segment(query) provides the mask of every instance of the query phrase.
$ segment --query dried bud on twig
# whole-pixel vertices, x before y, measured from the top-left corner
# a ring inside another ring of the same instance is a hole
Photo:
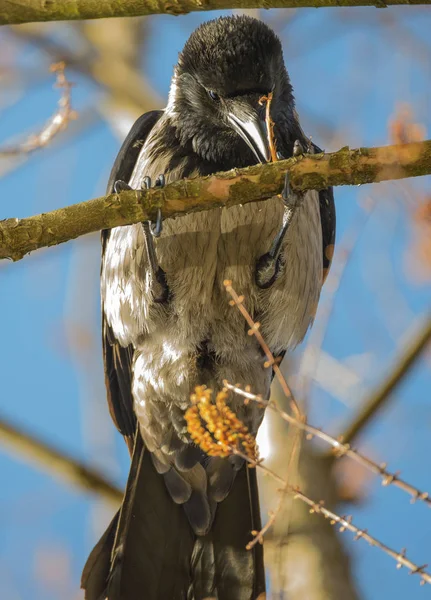
[[[212,391],[204,386],[198,386],[191,398],[192,406],[186,411],[185,416],[187,427],[193,441],[199,445],[208,455],[213,456],[227,457],[239,450],[243,451],[247,457],[254,461],[258,461],[258,451],[255,439],[250,433],[245,425],[241,422],[233,411],[225,404],[228,397],[227,390],[223,390],[217,394],[214,404],[212,400]]]
[[[55,136],[66,128],[71,120],[76,118],[76,113],[72,110],[71,103],[71,88],[73,84],[67,80],[65,73],[65,63],[62,62],[51,65],[50,70],[56,74],[56,87],[61,89],[61,96],[58,103],[58,110],[53,114],[39,133],[30,135],[25,141],[14,146],[6,147],[0,150],[0,157],[8,157],[23,154],[28,154],[49,144]]]

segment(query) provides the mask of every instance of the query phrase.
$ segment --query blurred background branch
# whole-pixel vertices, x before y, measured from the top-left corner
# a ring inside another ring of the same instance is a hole
[[[395,359],[394,364],[375,391],[361,403],[361,407],[360,411],[346,428],[341,437],[344,444],[352,444],[364,430],[368,424],[392,397],[398,386],[402,384],[431,342],[431,315],[426,318],[422,318],[412,326],[413,331],[405,337],[402,343],[403,349],[399,356]]]
[[[61,96],[58,105],[58,109],[50,118],[43,128],[39,133],[30,135],[26,140],[16,145],[0,147],[0,159],[6,157],[28,154],[49,144],[55,136],[66,128],[71,120],[76,118],[71,103],[71,89],[72,85],[67,79],[64,71],[65,67],[64,62],[59,62],[52,65],[50,70],[56,74],[56,87],[61,89]]]
[[[87,493],[90,492],[98,495],[106,501],[118,507],[123,497],[122,490],[107,480],[105,476],[71,457],[66,455],[51,445],[40,440],[29,433],[19,429],[6,420],[0,418],[0,440],[10,451],[36,466],[45,470],[49,473]]]

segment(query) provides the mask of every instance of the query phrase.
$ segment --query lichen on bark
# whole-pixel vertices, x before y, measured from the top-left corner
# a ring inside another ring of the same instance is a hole
[[[334,153],[328,154],[306,155],[272,163],[234,170],[206,177],[174,182],[162,189],[139,191],[132,190],[99,198],[33,217],[0,221],[0,259],[18,260],[30,252],[40,248],[59,244],[86,234],[108,228],[140,222],[154,217],[160,207],[164,218],[175,218],[190,212],[240,204],[267,199],[280,193],[283,188],[286,170],[289,174],[291,187],[297,191],[312,189],[318,190],[330,186],[363,184],[387,180],[431,174],[431,140],[395,146],[351,150],[346,147]]]

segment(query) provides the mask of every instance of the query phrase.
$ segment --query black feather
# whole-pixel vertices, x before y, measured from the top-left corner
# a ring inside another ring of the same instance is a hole
[[[225,500],[218,505],[211,531],[206,536],[198,538],[193,551],[192,562],[193,595],[188,597],[197,600],[212,597],[222,600],[256,600],[265,590],[265,575],[263,565],[263,547],[259,544],[255,545],[252,550],[244,550],[253,537],[251,531],[259,531],[261,527],[256,471],[244,464],[237,475],[230,491]]]
[[[136,419],[133,409],[133,400],[131,390],[131,366],[134,349],[130,346],[124,349],[118,342],[106,321],[102,304],[102,343],[108,404],[111,416],[117,428],[128,440],[129,449],[131,449],[133,435],[136,429]],[[114,192],[114,185],[117,180],[128,182],[131,176],[141,149],[152,128],[161,116],[164,111],[152,111],[141,116],[134,124],[122,145],[111,171],[107,187],[107,194]],[[102,261],[110,230],[105,230],[101,232],[102,246]]]

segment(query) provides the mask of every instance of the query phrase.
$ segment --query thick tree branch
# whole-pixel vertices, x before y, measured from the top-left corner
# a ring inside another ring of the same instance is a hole
[[[88,19],[112,17],[128,17],[163,13],[178,15],[196,11],[220,10],[224,9],[277,8],[325,7],[356,6],[372,6],[383,8],[389,5],[408,5],[429,4],[431,0],[259,0],[129,0],[121,2],[114,0],[0,0],[0,24],[16,24],[29,22],[46,21]]]
[[[163,188],[146,191],[126,191],[119,194],[114,194],[25,219],[7,219],[0,222],[0,259],[8,258],[19,260],[26,254],[36,249],[61,243],[98,230],[135,223],[154,218],[157,208],[161,208],[164,218],[177,217],[185,213],[243,204],[254,201],[265,200],[281,192],[286,171],[289,172],[291,185],[295,190],[322,189],[330,185],[355,185],[431,174],[431,140],[401,145],[351,150],[347,147],[331,154],[308,155],[277,162],[217,174],[213,176],[175,182]]]
[[[97,494],[118,507],[122,500],[123,495],[122,491],[98,472],[47,444],[0,418],[0,442],[11,448],[14,453],[23,457],[25,461],[34,464],[39,468],[41,467],[49,473],[54,474],[64,481],[73,485],[85,491]]]

